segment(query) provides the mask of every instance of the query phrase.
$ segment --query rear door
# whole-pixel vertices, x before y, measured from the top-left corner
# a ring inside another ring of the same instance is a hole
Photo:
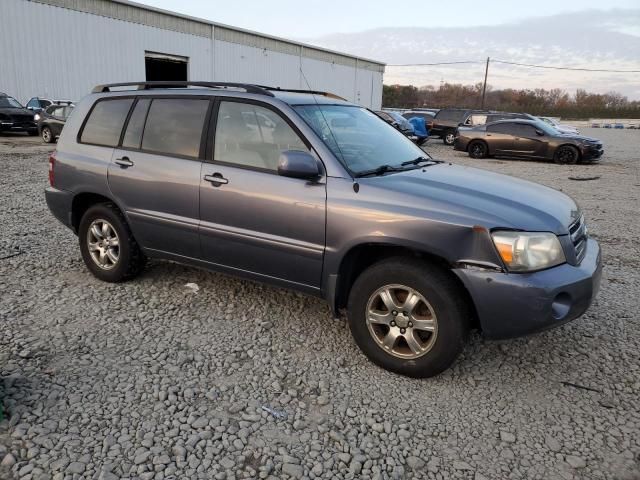
[[[56,106],[47,107],[45,111],[50,117],[48,118],[46,123],[50,128],[54,136],[59,136],[62,130],[65,120],[65,107],[60,105]]]
[[[491,154],[499,155],[502,154],[511,154],[514,147],[514,135],[515,131],[514,124],[509,122],[510,123],[500,123],[487,125],[486,130],[486,136],[490,151]]]
[[[320,288],[325,240],[326,177],[313,182],[277,175],[277,165],[280,153],[285,150],[299,150],[310,151],[310,147],[282,114],[269,105],[244,99],[234,100],[221,100],[212,118],[212,129],[215,133],[210,160],[203,164],[200,188],[201,248],[205,260],[259,277],[267,277],[316,289]]]
[[[204,153],[203,140],[203,129],[209,114],[210,100],[206,97],[185,96],[179,97],[145,97],[137,99],[131,110],[126,128],[122,133],[120,144],[114,151],[109,169],[109,186],[115,198],[125,210],[136,239],[145,248],[192,258],[200,258],[198,230],[199,189],[200,183],[201,158]]]

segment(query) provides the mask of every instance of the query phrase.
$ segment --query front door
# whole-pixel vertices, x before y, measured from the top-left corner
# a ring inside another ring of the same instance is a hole
[[[514,143],[514,152],[519,155],[535,157],[544,155],[547,143],[544,136],[538,134],[535,127],[533,125],[525,124],[517,124],[517,132]]]
[[[138,100],[131,114],[120,146],[114,149],[113,155],[108,174],[110,188],[115,198],[124,208],[135,237],[143,247],[186,257],[200,258],[198,228],[199,193],[202,162],[200,158],[202,133],[210,102],[207,98],[153,98],[145,97]]]
[[[325,238],[326,180],[323,176],[316,182],[278,176],[277,165],[280,152],[287,150],[311,150],[281,114],[265,104],[226,100],[220,102],[214,115],[215,135],[211,161],[203,164],[200,190],[201,248],[204,260],[258,276],[264,276],[319,289],[321,278]]]

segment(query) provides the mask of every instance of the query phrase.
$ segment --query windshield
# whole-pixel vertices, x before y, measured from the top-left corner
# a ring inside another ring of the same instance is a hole
[[[430,158],[427,154],[409,140],[399,131],[371,112],[361,107],[338,105],[301,105],[293,107],[325,143],[339,160],[355,175],[378,168],[384,165],[399,166],[404,162],[414,160],[419,157]]]
[[[16,100],[13,98],[9,96],[4,96],[0,97],[0,108],[23,108],[21,104]]]
[[[561,133],[555,128],[544,121],[540,120],[538,120],[533,123],[535,123],[535,127],[540,129],[546,133],[544,134],[551,135],[557,135]]]

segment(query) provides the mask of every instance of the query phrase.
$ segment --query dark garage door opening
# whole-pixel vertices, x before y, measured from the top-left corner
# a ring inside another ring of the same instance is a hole
[[[147,52],[145,55],[145,61],[146,81],[187,81],[188,58],[163,54],[151,53]]]

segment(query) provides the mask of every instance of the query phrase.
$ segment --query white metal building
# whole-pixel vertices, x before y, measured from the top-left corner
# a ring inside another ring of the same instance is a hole
[[[252,83],[288,88],[330,91],[364,106],[377,109],[381,107],[384,64],[378,62],[275,37],[170,12],[123,0],[0,0],[0,90],[24,102],[33,96],[77,100],[89,92],[93,86],[104,83],[149,80],[199,80]]]

